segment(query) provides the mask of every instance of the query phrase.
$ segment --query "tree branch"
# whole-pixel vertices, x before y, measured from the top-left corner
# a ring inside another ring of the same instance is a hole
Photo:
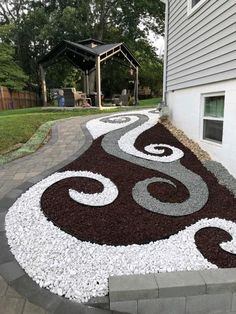
[[[1,16],[5,19],[7,23],[11,23],[10,22],[9,16],[8,16],[6,11],[2,4],[0,2],[0,16]]]

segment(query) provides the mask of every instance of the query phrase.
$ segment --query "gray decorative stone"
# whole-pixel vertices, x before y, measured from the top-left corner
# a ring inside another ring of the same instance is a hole
[[[139,182],[133,187],[132,195],[135,201],[144,208],[157,213],[166,215],[171,216],[182,216],[191,214],[199,210],[203,207],[206,202],[206,198],[202,198],[202,201],[197,204],[191,197],[187,200],[185,202],[173,204],[168,202],[164,203],[153,197],[148,191],[148,186],[152,183],[166,183],[177,188],[174,183],[169,180],[162,178],[154,178],[147,179]]]
[[[141,158],[121,149],[119,145],[119,140],[130,131],[133,130],[148,121],[148,117],[140,114],[129,114],[129,116],[138,116],[139,120],[123,128],[111,132],[105,135],[102,141],[102,147],[107,153],[122,159],[146,168],[159,171],[179,181],[188,189],[190,197],[185,201],[181,203],[178,203],[178,211],[175,203],[163,203],[157,200],[157,202],[150,196],[145,204],[143,200],[148,196],[146,189],[147,187],[144,182],[138,183],[138,187],[136,186],[133,191],[133,196],[137,203],[149,210],[155,211],[156,206],[158,203],[158,210],[161,210],[161,206],[165,206],[165,214],[176,215],[179,210],[183,215],[189,213],[191,207],[192,212],[200,210],[204,206],[208,199],[209,194],[207,185],[200,176],[184,167],[179,160],[173,161],[168,163],[145,159],[146,158]],[[141,188],[139,187],[143,184],[145,185]],[[160,178],[154,178],[158,180]]]
[[[100,121],[107,123],[112,123],[117,124],[117,123],[121,124],[126,123],[130,121],[130,118],[128,117],[122,117],[118,115],[119,116],[114,116],[100,119]]]
[[[198,272],[194,271],[185,271],[183,272],[160,273],[155,275],[159,289],[159,297],[176,297],[196,295],[202,294],[206,293],[206,287],[204,281]]]
[[[213,174],[214,174],[220,184],[226,186],[236,197],[236,180],[228,171],[223,165],[215,161],[209,160],[203,162],[204,166]]]
[[[109,296],[111,302],[120,301],[133,300],[158,298],[158,287],[154,275],[149,274],[147,275],[136,275],[112,277],[109,278]]]

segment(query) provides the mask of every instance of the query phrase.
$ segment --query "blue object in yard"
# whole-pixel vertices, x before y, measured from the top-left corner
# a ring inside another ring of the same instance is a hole
[[[58,99],[58,103],[59,107],[64,107],[65,102],[65,98],[63,96],[59,96]]]

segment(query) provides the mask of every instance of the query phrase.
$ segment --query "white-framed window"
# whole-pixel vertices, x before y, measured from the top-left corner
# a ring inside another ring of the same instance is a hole
[[[202,105],[203,103],[202,112],[202,139],[205,140],[221,144],[223,139],[224,112],[225,104],[225,97],[224,93],[220,93],[222,94],[214,94],[202,95],[203,97]]]
[[[187,0],[188,2],[188,16],[192,15],[195,12],[202,7],[205,2],[210,1],[208,0]]]

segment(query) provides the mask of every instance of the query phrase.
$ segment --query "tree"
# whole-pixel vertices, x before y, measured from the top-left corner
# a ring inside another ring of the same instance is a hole
[[[38,68],[37,61],[63,39],[70,40],[75,42],[90,37],[108,42],[125,42],[131,51],[143,53],[146,48],[146,59],[152,59],[153,65],[155,62],[155,70],[160,68],[160,63],[156,55],[156,62],[151,50],[151,45],[147,40],[147,36],[150,31],[154,31],[157,34],[163,34],[164,26],[164,4],[159,0],[86,0],[17,0],[2,0],[0,7],[0,24],[7,24],[14,23],[16,26],[14,33],[14,43],[17,48],[16,53],[16,57],[20,65],[29,76],[31,82],[37,82],[38,78]],[[61,81],[61,76],[68,74],[68,67],[60,66],[60,75],[56,73],[57,86]],[[146,77],[149,71],[142,71],[141,76]],[[141,46],[143,41],[145,41],[145,47]],[[148,66],[143,60],[144,67]],[[126,72],[122,70],[119,75]]]
[[[141,40],[138,42],[139,48],[140,49],[136,49],[134,53],[136,57],[139,61],[141,65],[140,70],[139,79],[141,87],[142,86],[149,86],[153,93],[157,95],[160,95],[162,90],[163,72],[163,60],[158,57],[156,51],[150,46],[146,40]]]
[[[6,86],[7,87],[11,90],[19,90],[23,89],[26,84],[28,77],[26,76],[21,68],[16,62],[14,58],[15,51],[13,47],[8,43],[5,41],[9,41],[9,39],[6,40],[6,35],[10,33],[13,30],[12,25],[8,26],[0,26],[0,85]]]

